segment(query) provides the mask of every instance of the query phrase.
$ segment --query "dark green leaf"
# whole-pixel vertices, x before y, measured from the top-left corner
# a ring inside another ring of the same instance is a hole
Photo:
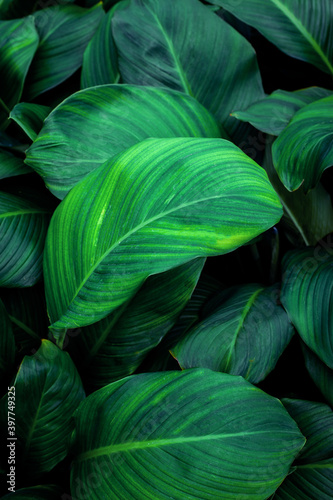
[[[15,156],[10,152],[0,148],[0,179],[2,179],[19,175],[30,173],[33,171],[29,166],[24,163],[22,159]]]
[[[12,326],[10,319],[4,305],[0,299],[0,333],[1,331],[0,340],[0,378],[2,379],[6,374],[6,372],[10,367],[11,369],[14,362],[15,352],[15,344]]]
[[[44,8],[52,3],[50,2],[38,0],[1,0],[0,7],[0,19],[14,19],[25,16],[34,12],[37,9]],[[76,0],[61,0],[61,5],[68,3],[72,3]]]
[[[45,119],[51,111],[51,108],[43,105],[28,103],[20,103],[15,106],[11,112],[9,117],[18,124],[32,141],[36,138],[39,132],[43,125]]]
[[[80,499],[83,491],[91,500],[106,498],[111,500],[126,499],[140,500],[144,498],[164,500],[172,498],[193,500],[253,498],[263,500],[271,495],[287,474],[292,461],[304,443],[304,438],[279,401],[269,396],[240,377],[200,369],[175,372],[135,375],[109,385],[89,396],[74,415],[76,425],[73,442],[74,459],[71,477],[71,491],[74,499]],[[100,480],[92,485],[88,479],[94,470]]]
[[[217,255],[230,252],[272,226],[281,217],[281,207],[263,169],[230,142],[222,139],[175,138],[171,139],[147,139],[107,162],[72,189],[54,213],[48,233],[44,263],[44,270],[48,310],[54,330],[88,325],[102,319],[133,296],[149,275],[162,272],[201,256]]]
[[[62,490],[59,486],[51,485],[41,485],[32,487],[24,488],[17,490],[13,493],[1,497],[1,500],[57,500],[62,499],[66,500],[63,495],[61,497]]]
[[[308,371],[312,379],[315,383],[331,406],[333,408],[333,370],[327,367],[327,365],[320,360],[306,345],[302,343],[302,348],[305,360],[305,364]]]
[[[81,91],[68,98],[49,115],[40,134],[27,152],[26,162],[40,174],[53,194],[62,199],[73,186],[87,174],[103,163],[112,156],[149,137],[221,137],[221,130],[211,114],[194,99],[181,93],[165,89],[148,88],[124,85],[106,85]]]

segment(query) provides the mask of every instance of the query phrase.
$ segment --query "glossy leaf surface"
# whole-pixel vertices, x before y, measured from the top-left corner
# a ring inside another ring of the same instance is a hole
[[[287,253],[283,261],[283,278],[281,294],[281,301],[302,339],[319,357],[328,367],[333,368],[333,347],[331,337],[333,318],[331,313],[333,292],[333,256],[319,248],[310,248],[302,250],[295,250]]]
[[[224,8],[246,23],[254,27],[281,50],[291,56],[313,64],[325,72],[333,74],[333,49],[331,25],[333,20],[333,5],[331,0],[303,0],[299,1],[291,0],[215,0],[212,2]]]
[[[273,368],[293,335],[293,328],[286,313],[277,303],[278,287],[263,288],[258,285],[249,285],[228,289],[214,299],[214,310],[197,325],[190,329],[187,333],[171,351],[183,369],[201,367],[241,376],[253,383],[257,383],[264,379]]]
[[[51,111],[50,107],[32,103],[18,103],[13,109],[10,114],[10,118],[18,124],[32,141],[36,138],[39,132],[43,125],[45,119]]]
[[[53,329],[62,329],[88,325],[106,316],[133,296],[149,275],[162,272],[201,256],[217,255],[230,252],[272,226],[281,216],[280,204],[263,170],[232,143],[221,139],[176,138],[172,139],[152,139],[141,142],[100,167],[74,188],[56,210],[49,229],[44,260],[44,271],[48,309]],[[246,215],[242,208],[245,204],[247,208]]]
[[[46,234],[50,217],[48,211],[27,200],[1,191],[0,196],[0,230],[1,234],[0,247],[0,286],[7,287],[22,287],[31,286],[37,282],[40,278],[42,273],[42,262],[43,252]]]
[[[133,0],[124,3],[115,11],[112,21],[113,33],[119,57],[119,71],[125,83],[169,87],[183,92],[195,97],[222,122],[228,134],[237,138],[244,128],[237,120],[229,116],[231,110],[246,108],[252,103],[264,97],[261,80],[255,53],[251,45],[234,29],[197,0],[179,0],[172,2],[165,0]]]
[[[285,477],[295,456],[304,444],[304,438],[279,401],[257,389],[240,377],[200,369],[174,372],[137,375],[120,380],[90,395],[74,415],[76,425],[73,442],[74,461],[71,478],[72,495],[74,499],[80,498],[78,484],[92,500],[107,498],[111,500],[130,498],[137,500],[144,498],[164,500],[171,498],[203,499],[232,499],[250,497],[264,500],[273,492]],[[86,480],[93,470],[104,470],[99,476],[100,482],[94,487]]]
[[[332,125],[333,117],[333,95],[308,105],[297,112],[289,124],[274,143],[272,151],[273,153],[273,162],[276,169],[281,180],[288,190],[292,191],[298,189],[301,185],[306,192],[315,187],[319,181],[322,174],[325,169],[333,165],[333,129]]]
[[[112,156],[149,137],[221,137],[221,131],[213,116],[194,99],[181,93],[165,89],[158,89],[124,85],[106,85],[81,91],[68,98],[49,115],[39,135],[27,152],[26,163],[36,170],[44,179],[51,192],[62,199],[77,182]]]

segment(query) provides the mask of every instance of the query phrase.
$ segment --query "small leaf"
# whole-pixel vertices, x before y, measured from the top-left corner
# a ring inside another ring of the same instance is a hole
[[[51,111],[50,107],[37,104],[29,103],[23,103],[23,102],[16,105],[10,113],[9,117],[18,124],[32,141],[36,138],[39,132],[43,125],[45,119]]]
[[[333,370],[331,369],[324,363],[302,342],[302,350],[304,355],[305,361],[305,365],[312,379],[332,408],[333,406]]]
[[[32,169],[28,165],[24,164],[23,160],[14,155],[10,152],[4,149],[0,149],[0,179],[12,177],[19,175],[27,174],[32,172]]]

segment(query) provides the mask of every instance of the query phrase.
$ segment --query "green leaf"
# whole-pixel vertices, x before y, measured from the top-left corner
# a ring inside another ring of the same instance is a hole
[[[281,294],[281,301],[302,339],[319,357],[328,367],[333,368],[333,345],[331,341],[331,334],[333,326],[333,318],[331,312],[331,299],[333,287],[333,256],[317,247],[291,251],[287,253],[282,262],[283,272],[283,278]]]
[[[16,444],[17,448],[16,455],[18,462],[27,476],[34,477],[50,470],[67,455],[69,444],[69,438],[73,429],[72,415],[85,396],[80,378],[69,354],[64,352],[47,340],[43,340],[41,346],[33,356],[26,356],[22,362],[13,385],[15,394],[15,434],[17,438]],[[2,412],[7,414],[7,395],[1,400]]]
[[[221,130],[211,114],[194,99],[181,93],[169,90],[125,85],[106,85],[81,91],[68,98],[49,115],[39,135],[27,152],[26,163],[36,170],[44,179],[51,192],[62,199],[77,182],[112,156],[149,137],[221,137]]]
[[[44,8],[51,3],[49,2],[42,2],[39,0],[24,0],[24,2],[21,0],[1,0],[0,5],[0,19],[12,19],[26,16],[32,13],[39,8]],[[61,0],[61,5],[68,3],[72,3],[76,0]]]
[[[333,165],[333,149],[332,145],[333,133],[332,121],[333,119],[333,95],[314,102],[306,106],[297,112],[289,124],[274,143],[273,148],[273,162],[279,176],[286,188],[290,191],[297,190],[303,183],[303,188],[306,193],[317,185],[324,170]]]
[[[243,111],[234,111],[231,115],[242,121],[248,122],[258,129],[266,133],[278,136],[283,131],[297,111],[307,105],[315,101],[332,95],[332,91],[327,90],[319,87],[312,87],[291,92],[281,90],[276,90],[270,95],[259,101],[254,103],[250,107]]]
[[[48,116],[51,111],[50,107],[37,104],[29,103],[22,103],[17,104],[10,113],[9,117],[18,124],[31,140],[34,141],[43,125],[44,120]]]
[[[0,286],[9,287],[24,287],[31,286],[37,282],[40,278],[42,273],[42,261],[44,244],[50,216],[46,210],[29,201],[13,195],[2,192],[0,192],[0,231],[1,235],[0,248]]]
[[[35,26],[33,16],[27,18],[10,21],[0,21],[0,79],[1,83],[0,98],[0,130],[2,130],[10,123],[7,119],[11,109],[20,99],[28,70],[37,48],[39,38]]]
[[[307,438],[307,442],[295,462],[296,470],[288,476],[274,495],[274,499],[283,500],[314,500],[312,499],[329,500],[332,498],[333,483],[333,436],[332,432],[333,424],[333,416],[332,409],[324,404],[300,400],[284,399],[283,403],[293,419],[295,420],[303,435]]]
[[[288,0],[213,0],[213,3],[224,8],[246,23],[254,27],[281,50],[291,56],[310,63],[327,73],[333,74],[333,47],[330,30],[333,18],[333,5],[331,0],[304,0],[300,1]]]
[[[25,96],[27,100],[31,100],[40,94],[58,85],[67,79],[81,66],[85,49],[95,32],[104,13],[101,3],[89,9],[85,9],[72,5],[57,5],[35,12],[34,17],[40,39],[39,46],[29,71]]]
[[[4,305],[0,299],[0,333],[1,331],[0,340],[0,379],[3,380],[7,373],[8,369],[11,369],[14,362],[15,354],[15,344],[12,326],[10,319]]]
[[[10,152],[0,148],[0,179],[2,179],[19,175],[30,173],[33,171],[29,166],[24,163],[22,159],[15,156]]]
[[[306,347],[307,346],[302,342],[302,350],[304,355],[305,361],[305,365],[312,379],[332,408],[333,406],[333,371],[314,354],[313,351]]]
[[[57,500],[62,499],[66,500],[64,495],[60,496],[63,492],[60,486],[52,485],[41,485],[19,489],[5,496],[1,497],[1,500]]]
[[[306,194],[301,189],[291,192],[287,190],[280,180],[273,165],[272,156],[272,138],[269,138],[266,144],[264,162],[263,166],[267,173],[270,181],[278,195],[283,206],[285,216],[281,222],[285,222],[287,218],[290,222],[291,228],[287,228],[287,233],[291,234],[293,243],[298,246],[305,243],[307,245],[314,245],[324,237],[333,231],[333,214],[331,198],[329,194],[320,183],[314,188]]]
[[[79,490],[92,500],[107,498],[111,500],[130,498],[134,500],[149,499],[166,500],[172,498],[194,500],[252,498],[264,500],[273,492],[285,477],[295,456],[304,444],[304,439],[297,427],[278,400],[269,396],[240,377],[200,369],[174,372],[137,375],[120,380],[92,394],[80,406],[74,417],[76,425],[73,442],[74,461],[71,476],[71,492],[75,500],[81,498]],[[100,481],[93,485],[87,480],[92,471],[97,471]]]
[[[124,83],[169,87],[183,92],[195,97],[222,122],[228,134],[237,139],[246,128],[234,118],[229,116],[234,109],[244,109],[254,102],[264,97],[260,75],[254,50],[244,37],[197,0],[178,0],[174,3],[167,0],[133,0],[123,3],[115,12],[112,20],[113,34],[119,57],[119,69]]]
[[[173,325],[179,314],[190,298],[206,259],[197,259],[190,262],[160,274],[149,277],[118,319],[117,312],[107,317],[103,320],[81,329],[74,339],[69,338],[69,352],[73,353],[71,346],[75,349],[77,357],[85,365],[83,370],[87,375],[89,387],[99,388],[123,377],[132,374],[151,350],[159,343],[162,338]]]
[[[280,205],[263,169],[230,142],[220,139],[175,138],[171,139],[148,139],[128,149],[93,172],[70,192],[56,210],[50,224],[45,250],[44,271],[48,310],[53,329],[71,328],[90,324],[105,317],[135,294],[149,275],[162,272],[201,256],[217,255],[230,252],[272,226],[281,216]]]
[[[278,290],[276,286],[265,289],[257,285],[248,284],[223,291],[218,300],[214,297],[214,308],[212,313],[207,316],[197,325],[189,331],[171,351],[172,355],[176,358],[182,369],[200,367],[242,376],[253,383],[257,383],[264,379],[274,368],[279,358],[291,339],[293,332],[293,328],[284,310],[277,304]]]
[[[116,48],[113,39],[111,21],[114,12],[112,8],[101,22],[96,32],[90,41],[84,53],[81,77],[81,88],[84,88],[99,85],[117,83],[119,79],[118,65]]]

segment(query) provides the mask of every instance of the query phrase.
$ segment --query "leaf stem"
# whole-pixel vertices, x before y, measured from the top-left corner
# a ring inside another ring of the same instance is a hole
[[[0,99],[0,105],[9,117],[10,111],[10,110],[1,98]]]

